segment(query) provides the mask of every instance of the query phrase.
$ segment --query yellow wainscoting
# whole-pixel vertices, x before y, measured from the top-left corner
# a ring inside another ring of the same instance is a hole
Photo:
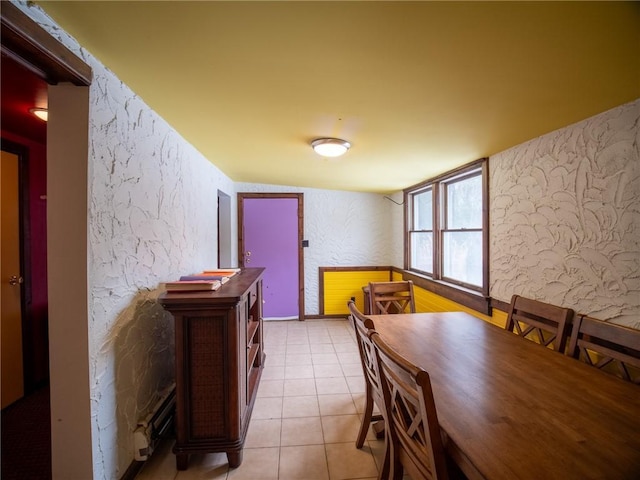
[[[506,320],[506,313],[493,309],[493,316],[486,315],[458,303],[419,287],[414,286],[414,292],[417,312],[436,312],[459,311],[463,311],[495,325],[504,327]]]
[[[495,325],[500,326],[498,327],[504,328],[506,324],[507,316],[508,316],[507,312],[504,312],[493,307],[492,312],[492,316],[489,321]]]
[[[357,308],[364,312],[364,298],[362,287],[373,281],[402,281],[404,276],[400,272],[383,269],[372,270],[350,269],[346,267],[343,269],[322,271],[323,297],[324,315],[348,315],[347,301],[355,296]],[[502,328],[506,323],[507,313],[493,308],[493,316],[486,315],[422,288],[414,285],[414,292],[417,312],[432,312],[463,311]]]
[[[326,271],[323,273],[324,293],[323,298],[325,315],[348,315],[348,311],[347,302],[354,296],[356,300],[356,305],[360,311],[364,311],[364,299],[362,287],[368,285],[369,282],[384,281],[389,281],[390,273],[388,270],[347,270],[343,271]]]

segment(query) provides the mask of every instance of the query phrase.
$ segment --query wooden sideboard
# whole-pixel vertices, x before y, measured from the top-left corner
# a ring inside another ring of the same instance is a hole
[[[159,297],[160,304],[175,317],[176,416],[176,442],[173,450],[178,470],[186,470],[190,453],[226,452],[230,468],[241,465],[243,446],[264,363],[262,313],[262,284],[263,268],[246,268],[216,291],[164,293]]]

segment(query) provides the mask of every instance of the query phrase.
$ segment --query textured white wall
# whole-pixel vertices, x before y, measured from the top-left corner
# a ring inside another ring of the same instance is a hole
[[[189,144],[125,85],[36,7],[28,8],[22,3],[23,10],[93,68],[93,81],[90,87],[90,121],[88,162],[89,208],[88,278],[89,282],[89,355],[94,479],[119,479],[133,460],[133,434],[137,420],[143,417],[158,399],[158,395],[173,379],[173,321],[157,302],[160,283],[217,264],[217,237],[216,214],[218,189],[235,198],[234,183]]]
[[[92,392],[95,440],[94,450],[96,478],[118,478],[132,461],[132,433],[136,423],[155,403],[158,394],[173,378],[173,320],[156,302],[159,282],[176,279],[180,274],[196,272],[217,264],[217,189],[233,194],[233,183],[186,142],[113,75],[93,61],[94,80],[91,89],[91,147],[89,159],[91,165],[89,227],[90,341],[90,364],[95,386]]]
[[[399,204],[403,204],[403,192],[396,192],[387,196],[398,203],[394,203],[387,199],[385,201],[390,203],[390,219],[389,224],[392,232],[391,261],[390,265],[400,268],[404,268],[404,236],[403,234],[405,226],[404,221],[404,206]]]
[[[490,219],[491,297],[508,302],[513,293],[572,308],[578,311],[640,329],[640,164],[639,145],[640,99],[513,148],[490,158]]]
[[[394,258],[393,251],[393,229],[389,222],[392,207],[399,208],[378,194],[339,191],[245,183],[236,183],[236,192],[287,193],[304,193],[304,238],[309,240],[309,247],[304,249],[305,273],[305,313],[310,315],[319,314],[318,288],[319,282],[318,268],[329,266],[391,265]]]

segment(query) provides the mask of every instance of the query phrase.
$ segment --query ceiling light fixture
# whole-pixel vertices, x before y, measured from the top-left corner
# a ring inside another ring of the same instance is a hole
[[[30,107],[29,112],[33,114],[42,120],[47,121],[48,121],[48,110],[45,108],[31,108]]]
[[[344,140],[335,138],[319,138],[312,141],[311,145],[315,152],[322,156],[329,157],[337,157],[342,155],[348,151],[352,144]]]

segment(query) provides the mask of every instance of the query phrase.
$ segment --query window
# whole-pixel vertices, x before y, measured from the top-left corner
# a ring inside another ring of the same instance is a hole
[[[485,203],[487,198],[486,160],[485,159],[405,190],[406,202],[407,247],[406,247],[407,269],[443,282],[486,293],[488,276],[487,265],[487,235],[488,215]]]

